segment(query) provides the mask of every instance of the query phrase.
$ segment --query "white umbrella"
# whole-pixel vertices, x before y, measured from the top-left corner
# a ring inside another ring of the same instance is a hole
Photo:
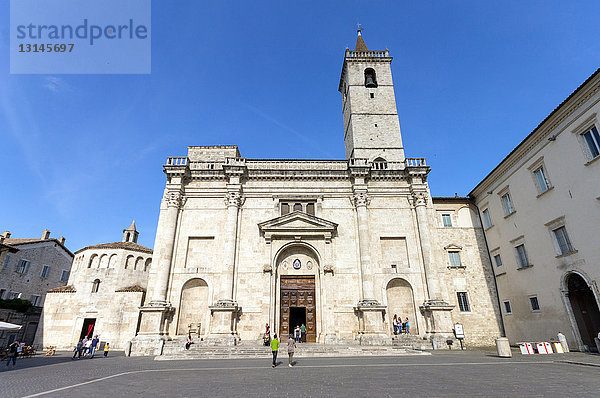
[[[0,331],[13,331],[21,329],[22,326],[5,322],[0,321]]]

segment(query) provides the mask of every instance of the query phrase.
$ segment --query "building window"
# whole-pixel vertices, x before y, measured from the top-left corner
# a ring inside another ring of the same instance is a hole
[[[489,209],[484,209],[482,212],[483,224],[484,222],[484,228],[489,228],[493,225],[491,219],[489,211]]]
[[[21,293],[12,291],[9,291],[7,299],[9,300],[19,298],[21,295]]]
[[[41,302],[41,296],[37,295],[33,295],[30,297],[30,301],[33,306],[39,306],[39,305]]]
[[[376,170],[382,170],[387,169],[387,161],[384,159],[380,157],[377,157],[373,162],[373,168]]]
[[[540,167],[534,171],[535,178],[538,190],[540,194],[547,191],[551,186],[548,180],[546,172],[544,166]]]
[[[558,250],[558,254],[561,255],[567,254],[573,252],[574,250],[572,246],[566,230],[564,226],[562,226],[552,231],[556,240]]]
[[[451,215],[449,214],[442,214],[442,219],[444,228],[445,227],[452,227]]]
[[[470,312],[470,308],[468,298],[468,296],[466,292],[457,292],[457,297],[460,311],[463,312]]]
[[[498,254],[497,254],[492,258],[494,258],[494,262],[497,268],[503,265],[501,258],[502,257]]]
[[[0,299],[3,299],[4,297],[4,295],[6,291],[6,289],[0,289]]]
[[[281,206],[281,216],[289,213],[292,211],[297,211],[304,212],[311,215],[315,215],[315,202],[300,201],[302,202],[292,202],[294,203],[286,202],[282,202],[280,206]]]
[[[68,282],[69,276],[69,271],[67,270],[62,270],[61,276],[60,280],[62,281],[60,282]]]
[[[509,302],[508,300],[503,302],[504,306],[505,314],[512,314],[512,311],[510,301]]]
[[[522,244],[515,247],[516,252],[519,266],[519,268],[524,268],[530,266],[526,251],[524,244]]]
[[[16,269],[16,272],[22,274],[26,274],[28,271],[30,263],[30,261],[22,259],[18,262]]]
[[[540,311],[540,307],[539,305],[538,298],[535,296],[529,298],[531,309],[531,311],[535,312]]]
[[[42,271],[40,275],[42,279],[43,278],[48,278],[50,270],[50,266],[46,265],[43,265]]]
[[[6,269],[8,266],[10,259],[10,254],[7,254],[5,260],[3,264],[3,269]]]
[[[505,216],[507,216],[511,214],[515,211],[510,194],[506,192],[501,198]]]
[[[590,157],[593,159],[600,155],[600,136],[596,127],[594,126],[588,131],[582,134],[588,149]]]
[[[450,266],[453,267],[461,267],[461,264],[460,255],[458,251],[451,251],[447,252],[449,253]]]
[[[95,279],[92,286],[92,293],[97,293],[99,289],[100,284],[100,280],[99,279]]]

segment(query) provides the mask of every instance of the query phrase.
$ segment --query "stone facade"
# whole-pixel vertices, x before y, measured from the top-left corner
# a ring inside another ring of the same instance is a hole
[[[75,252],[72,270],[67,286],[63,288],[53,289],[48,292],[43,314],[43,327],[38,334],[38,340],[45,346],[53,345],[60,349],[71,349],[84,334],[90,336],[98,334],[101,341],[109,342],[114,349],[127,349],[130,340],[135,336],[139,326],[139,308],[144,302],[152,260],[152,250],[137,243],[138,233],[133,222],[130,227],[123,231],[123,241],[89,246]]]
[[[427,178],[430,169],[423,159],[405,159],[393,91],[388,51],[346,51],[340,86],[343,100],[346,160],[253,160],[242,157],[236,146],[189,147],[186,157],[169,158],[164,168],[168,180],[162,200],[146,301],[142,308],[139,333],[133,341],[132,355],[160,354],[165,340],[190,332],[197,333],[206,344],[235,344],[240,340],[259,341],[267,322],[277,334],[287,333],[295,324],[306,323],[311,337],[319,343],[354,342],[362,344],[389,344],[393,336],[391,318],[394,314],[409,318],[412,333],[442,343],[453,336],[453,323],[464,324],[467,344],[490,345],[502,333],[493,276],[479,219],[473,203],[467,198],[431,198]],[[449,268],[449,251],[459,252],[463,266]],[[441,212],[448,212],[456,224],[441,226]],[[457,306],[457,293],[464,294],[462,309]],[[375,71],[377,86],[366,78]]]
[[[495,168],[470,194],[480,209],[482,219],[489,217],[485,230],[491,257],[501,260],[494,267],[507,335],[511,342],[526,341],[548,341],[562,331],[571,346],[583,350],[595,349],[593,339],[600,330],[600,295],[598,285],[600,278],[600,248],[595,232],[600,224],[600,139],[598,134],[600,106],[600,70],[598,70],[560,105]]]
[[[31,301],[33,308],[25,313],[5,309],[0,311],[0,320],[23,325],[23,329],[17,332],[0,332],[0,346],[5,346],[9,344],[15,339],[24,341],[28,344],[34,343],[34,338],[37,329],[41,311],[41,307],[45,305],[47,290],[65,285],[70,271],[73,255],[64,245],[65,240],[62,236],[58,239],[50,238],[50,231],[44,230],[40,239],[30,239],[12,238],[10,232],[6,231],[0,237],[0,243],[6,250],[0,250],[0,299],[7,299],[18,298]]]

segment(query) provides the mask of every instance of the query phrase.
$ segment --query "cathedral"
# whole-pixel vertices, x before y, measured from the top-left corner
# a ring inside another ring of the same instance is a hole
[[[92,246],[77,251],[68,285],[51,293],[44,309],[43,344],[70,348],[80,338],[97,333],[115,349],[123,349],[132,355],[161,355],[166,341],[193,334],[201,344],[228,345],[260,341],[268,323],[272,332],[284,336],[300,325],[306,325],[306,341],[324,344],[392,345],[395,316],[409,321],[411,338],[443,348],[461,328],[467,345],[491,345],[502,333],[496,286],[478,210],[470,199],[458,197],[431,197],[427,179],[430,169],[424,158],[406,158],[397,113],[389,52],[369,50],[359,32],[355,49],[345,51],[339,86],[343,109],[345,159],[319,160],[272,160],[244,158],[236,145],[190,146],[186,156],[168,158],[164,168],[166,182],[153,250],[137,244],[135,224],[123,231],[123,241]]]
[[[396,106],[389,50],[369,51],[359,31],[355,50],[346,49],[339,85],[342,103],[346,159],[318,160],[272,160],[244,158],[236,145],[190,146],[186,156],[168,158],[164,169],[166,178],[145,302],[140,309],[140,327],[132,341],[131,355],[160,354],[165,341],[189,333],[197,334],[205,344],[228,345],[260,339],[267,323],[277,334],[286,335],[298,325],[305,324],[307,341],[326,344],[353,343],[368,345],[390,344],[394,336],[393,317],[409,318],[411,335],[443,345],[452,336],[456,324],[462,325],[468,345],[491,345],[502,332],[494,278],[477,209],[469,199],[456,197],[431,198],[427,177],[430,170],[424,158],[406,158]]]

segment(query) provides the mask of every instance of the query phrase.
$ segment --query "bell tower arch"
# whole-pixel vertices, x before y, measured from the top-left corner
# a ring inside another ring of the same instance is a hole
[[[404,161],[404,151],[396,106],[391,69],[391,60],[388,50],[378,51],[368,50],[359,28],[356,46],[354,51],[346,49],[339,88],[342,97],[346,158],[364,158],[372,161],[379,156],[389,161]]]

